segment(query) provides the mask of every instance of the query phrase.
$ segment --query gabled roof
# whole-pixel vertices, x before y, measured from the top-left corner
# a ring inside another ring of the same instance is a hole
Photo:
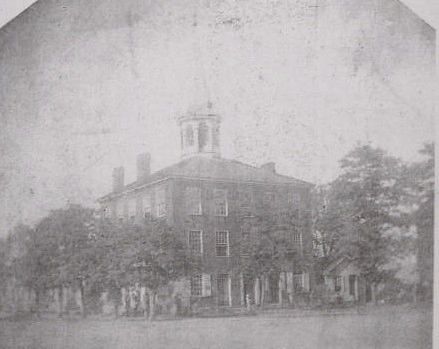
[[[103,201],[122,194],[128,191],[135,190],[139,188],[158,181],[170,178],[183,178],[204,180],[237,181],[270,184],[289,184],[310,187],[314,185],[301,180],[271,172],[269,170],[245,164],[235,160],[230,160],[222,158],[208,158],[200,156],[194,156],[162,169],[139,181],[134,182],[125,186],[124,189],[116,193],[111,193],[99,199],[98,201]]]

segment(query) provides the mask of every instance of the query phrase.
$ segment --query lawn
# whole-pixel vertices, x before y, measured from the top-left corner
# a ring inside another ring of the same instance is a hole
[[[329,315],[297,317],[293,313],[265,314],[249,317],[242,317],[191,319],[160,321],[149,323],[139,319],[101,320],[76,320],[0,321],[0,348],[151,348],[204,348],[259,348],[263,349],[300,348],[350,348],[411,348],[427,349],[431,347],[432,312],[407,308],[387,307],[367,310],[367,314]]]

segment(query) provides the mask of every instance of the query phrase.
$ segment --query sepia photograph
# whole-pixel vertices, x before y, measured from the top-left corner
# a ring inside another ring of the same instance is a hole
[[[0,349],[111,349],[116,348],[251,349],[430,349],[439,344],[434,339],[435,172],[436,60],[439,5],[430,0],[0,0]]]

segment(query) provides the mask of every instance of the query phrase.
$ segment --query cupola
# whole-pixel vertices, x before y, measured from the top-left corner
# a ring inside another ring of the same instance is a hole
[[[220,123],[221,119],[219,115],[213,112],[211,103],[208,103],[206,107],[200,106],[190,108],[187,114],[179,118],[179,122],[181,135],[181,142],[182,158],[193,156],[220,157]]]

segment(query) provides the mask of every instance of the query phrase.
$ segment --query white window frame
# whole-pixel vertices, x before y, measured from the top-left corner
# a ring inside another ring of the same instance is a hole
[[[294,290],[305,290],[305,275],[302,271],[302,273],[297,273],[293,274],[293,284]],[[300,283],[299,288],[296,286],[297,284],[296,280],[300,280]]]
[[[250,243],[251,245],[251,237],[252,235],[250,230],[242,230],[241,233],[241,256],[243,256],[245,257],[250,255],[250,251],[244,251],[244,248],[242,248],[247,246],[243,246],[243,243]]]
[[[303,237],[301,232],[293,232],[292,237],[293,242],[294,246],[298,246],[300,250],[303,248]]]
[[[190,293],[192,297],[202,297],[203,291],[203,276],[202,274],[192,275],[190,282],[191,283],[190,288]],[[194,283],[195,282],[200,283],[195,288]],[[198,292],[194,292],[195,289]]]
[[[227,190],[225,189],[214,189],[214,202],[215,216],[227,217],[228,215],[228,207]],[[223,193],[224,203],[224,213],[220,212],[219,213],[218,206],[219,201],[217,198],[218,193]]]
[[[334,276],[334,291],[337,292],[343,293],[344,291],[344,277],[341,275],[338,275]],[[341,288],[338,291],[337,289],[336,291],[337,287]]]
[[[230,306],[232,305],[231,282],[231,275],[228,273],[221,273],[217,274],[217,284],[220,278],[221,279],[225,281],[227,282],[227,288],[228,292],[227,299],[227,304],[222,304],[218,306]],[[221,278],[220,277],[221,275]]]
[[[219,230],[221,231],[216,231],[215,236],[215,251],[216,257],[228,257],[230,256],[230,236],[229,231],[225,230]],[[226,246],[226,255],[224,256],[219,256],[217,248],[219,247],[223,247]],[[218,237],[220,233],[225,233],[226,238],[226,242],[224,242],[218,243]]]
[[[196,253],[202,255],[203,253],[203,232],[202,230],[192,229],[194,230],[189,230],[188,235],[188,242],[191,254],[192,253]],[[200,249],[199,251],[196,251],[192,248],[191,243],[191,234],[194,233],[199,233]]]

